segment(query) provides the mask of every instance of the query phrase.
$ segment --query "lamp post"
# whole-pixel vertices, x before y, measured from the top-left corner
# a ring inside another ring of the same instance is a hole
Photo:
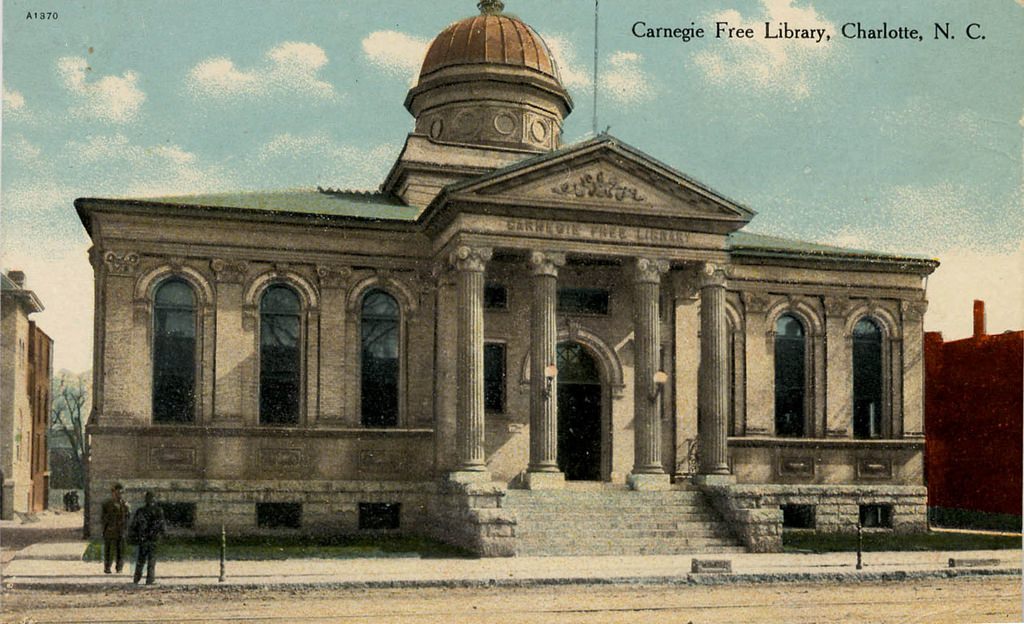
[[[550,399],[554,383],[558,373],[558,367],[554,364],[550,364],[545,367],[544,372],[545,385],[544,388],[544,396],[546,399]]]
[[[652,386],[650,390],[649,397],[652,402],[656,401],[663,392],[668,379],[668,374],[665,372],[660,370],[653,374]]]

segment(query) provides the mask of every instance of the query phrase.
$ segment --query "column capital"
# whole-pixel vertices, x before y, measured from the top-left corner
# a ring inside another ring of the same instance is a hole
[[[218,258],[214,258],[210,260],[210,267],[214,274],[215,282],[233,283],[240,284],[243,282],[249,267],[247,262],[243,260],[237,260]]]
[[[904,318],[910,321],[916,321],[922,319],[928,307],[928,302],[923,300],[919,301],[907,301],[905,300],[900,302],[901,308]]]
[[[850,301],[848,297],[842,296],[828,296],[824,298],[824,304],[827,317],[845,318],[849,312],[850,306]]]
[[[493,251],[490,247],[474,247],[466,245],[460,245],[453,250],[449,255],[448,261],[451,267],[458,271],[477,272],[483,272],[487,261],[491,259]]]
[[[529,258],[529,262],[532,274],[538,276],[546,276],[557,277],[559,267],[564,266],[566,261],[566,257],[564,253],[537,250],[530,253]]]
[[[120,252],[110,251],[105,251],[102,256],[103,263],[108,273],[113,275],[134,276],[138,271],[140,262],[140,258],[139,254],[133,251]]]
[[[346,266],[338,266],[316,265],[316,274],[322,288],[343,288],[347,287],[352,276],[353,272],[351,268]]]
[[[698,278],[699,284],[701,289],[711,287],[724,287],[726,283],[726,275],[725,268],[720,265],[712,263],[705,263],[702,267]]]
[[[661,276],[669,271],[670,266],[668,261],[660,258],[638,257],[633,260],[634,278],[635,282],[645,282],[649,283],[660,284]]]

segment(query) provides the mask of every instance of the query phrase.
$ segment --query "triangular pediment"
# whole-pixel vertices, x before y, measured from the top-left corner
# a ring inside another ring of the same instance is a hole
[[[512,209],[523,214],[553,209],[578,213],[578,217],[601,220],[609,215],[619,222],[635,220],[639,223],[657,222],[682,228],[727,232],[739,229],[751,219],[754,213],[652,158],[610,137],[604,136],[599,138],[526,160],[450,187],[444,198],[450,201],[506,206],[505,213]]]

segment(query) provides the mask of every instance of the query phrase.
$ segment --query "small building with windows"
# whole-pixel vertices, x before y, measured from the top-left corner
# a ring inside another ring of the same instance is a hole
[[[563,145],[560,127],[573,102],[541,37],[494,0],[484,0],[477,15],[453,23],[432,42],[405,104],[416,124],[379,191],[364,193],[329,188],[135,199],[79,198],[75,206],[91,238],[96,284],[94,413],[91,418],[90,492],[95,500],[119,480],[133,497],[154,489],[181,530],[234,533],[400,531],[430,535],[484,555],[656,553],[780,549],[783,527],[850,532],[860,523],[896,532],[925,530],[922,335],[926,278],[938,264],[929,259],[838,248],[746,233],[755,212],[607,134]]]
[[[47,464],[48,448],[47,432],[50,420],[53,340],[29,317],[44,310],[43,305],[35,292],[28,288],[25,273],[17,269],[0,273],[0,343],[4,351],[0,359],[0,486],[0,520],[12,520],[15,515],[42,511],[48,507],[49,472]]]

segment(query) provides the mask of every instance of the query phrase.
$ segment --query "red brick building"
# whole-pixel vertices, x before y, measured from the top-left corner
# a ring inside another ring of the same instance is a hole
[[[945,343],[940,332],[928,332],[925,337],[925,412],[927,448],[926,457],[929,508],[1021,516],[1022,482],[1022,363],[1024,359],[1024,330],[993,335],[986,334],[984,302],[974,301],[974,336]]]

